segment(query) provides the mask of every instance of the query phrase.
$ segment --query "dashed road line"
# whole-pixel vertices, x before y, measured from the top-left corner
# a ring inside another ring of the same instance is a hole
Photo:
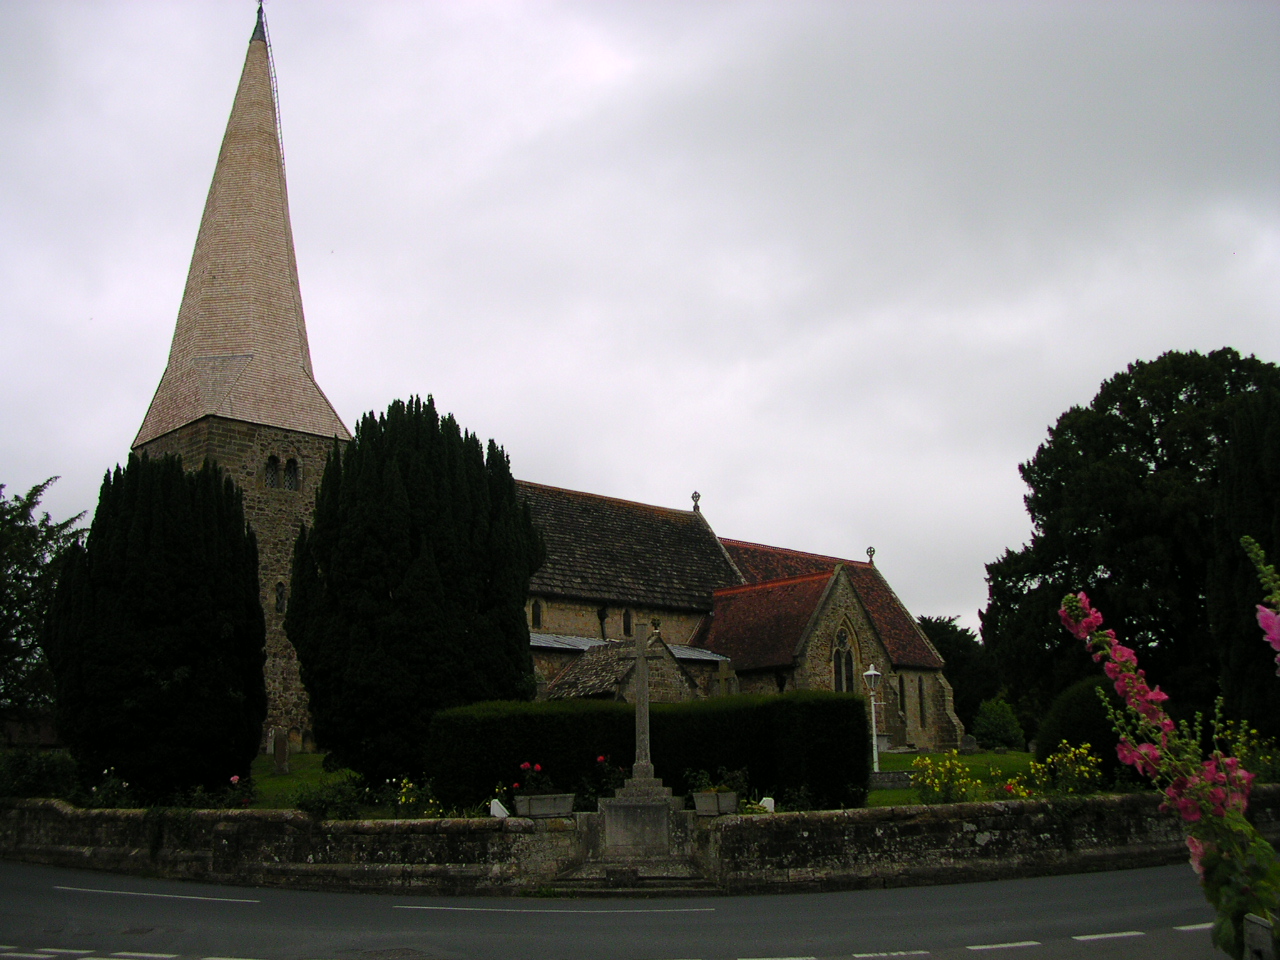
[[[1072,936],[1072,940],[1083,941],[1090,941],[1144,936],[1145,934],[1140,931],[1124,931],[1118,932],[1080,935]]]
[[[976,945],[968,945],[966,949],[975,951],[1008,949],[1042,945],[1039,941],[1029,940],[1024,941]]]
[[[145,892],[54,885],[54,889],[66,891],[129,896],[200,901],[244,903],[261,903],[259,899],[233,898],[168,894]],[[145,960],[171,960],[179,955],[171,954],[130,953],[113,953],[112,956],[123,957],[136,957]]]
[[[417,905],[392,905],[392,909],[452,912],[470,912],[524,914],[659,914],[715,912],[715,908],[647,908],[625,909],[576,909],[554,908],[506,908]],[[773,958],[773,960],[782,960],[782,958]]]
[[[1214,925],[1211,921],[1204,923],[1176,926],[1173,929],[1184,932],[1188,932],[1206,930],[1212,929]]]
[[[181,955],[175,954],[147,953],[135,952],[113,952],[110,957],[121,958],[127,958],[127,960],[134,960],[134,958],[139,958],[139,960],[176,960]]]
[[[48,954],[32,953],[10,952],[3,952],[0,956],[14,958],[20,958],[20,960],[48,960]]]
[[[51,954],[77,956],[86,956],[95,952],[92,950],[82,950],[54,948],[38,948],[38,952],[44,954]]]
[[[929,951],[925,950],[905,950],[901,951],[888,951],[864,953],[855,953],[850,956],[853,958],[880,958],[910,956],[924,956],[929,955]]]

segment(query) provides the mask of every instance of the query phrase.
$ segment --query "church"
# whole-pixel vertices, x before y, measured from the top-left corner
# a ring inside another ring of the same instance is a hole
[[[673,701],[741,692],[768,693],[807,689],[864,692],[863,674],[873,665],[883,678],[877,694],[880,743],[936,749],[957,746],[963,730],[954,712],[942,661],[872,561],[854,561],[720,538],[704,516],[694,492],[691,509],[671,509],[521,481],[518,487],[546,541],[547,559],[532,580],[526,609],[539,697],[631,699],[631,667],[623,643],[661,624],[651,681],[654,699]],[[293,750],[311,749],[307,699],[294,649],[283,630],[294,538],[312,511],[327,452],[352,438],[313,374],[293,243],[268,34],[260,6],[199,227],[166,368],[131,448],[154,456],[178,452],[188,464],[217,461],[243,489],[246,514],[258,537],[261,600],[266,619],[268,713],[263,744],[273,730],[287,730]]]

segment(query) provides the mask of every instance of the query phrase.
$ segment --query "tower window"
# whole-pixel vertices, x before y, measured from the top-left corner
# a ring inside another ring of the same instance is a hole
[[[282,614],[286,612],[287,600],[285,583],[279,581],[275,587],[275,609],[277,613]]]
[[[629,637],[633,635],[633,630],[632,611],[628,608],[623,611],[622,619],[624,636]]]
[[[904,719],[906,716],[906,706],[905,683],[905,679],[903,675],[899,674],[898,679],[898,690],[899,708],[902,712]]]
[[[296,459],[290,458],[286,463],[284,471],[284,489],[294,491],[300,489],[300,479],[298,463]]]
[[[280,484],[280,468],[279,459],[273,455],[267,458],[264,474],[264,485],[268,488],[278,488]]]
[[[919,715],[921,728],[926,726],[926,711],[925,688],[923,676],[918,676]]]
[[[539,630],[542,626],[543,614],[542,604],[540,600],[534,600],[531,607],[531,627]]]

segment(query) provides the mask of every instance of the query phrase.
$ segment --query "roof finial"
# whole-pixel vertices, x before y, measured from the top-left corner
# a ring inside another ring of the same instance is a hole
[[[868,558],[869,563],[874,564],[875,547],[869,546],[866,551]]]
[[[266,42],[266,37],[264,19],[263,0],[258,0],[258,4],[256,25],[250,42],[257,41]]]
[[[699,503],[701,497],[700,493],[695,490],[691,496],[693,503],[693,512],[700,512]]]

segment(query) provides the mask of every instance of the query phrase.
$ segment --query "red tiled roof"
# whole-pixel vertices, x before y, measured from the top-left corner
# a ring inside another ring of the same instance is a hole
[[[697,645],[729,657],[737,671],[791,666],[799,642],[831,579],[831,571],[718,590],[713,595],[713,616],[695,641]]]
[[[925,637],[914,620],[874,565],[865,561],[855,561],[721,538],[721,542],[747,583],[756,583],[809,574],[829,573],[838,565],[843,565],[850,580],[895,666],[941,669],[944,662]]]
[[[665,508],[522,481],[517,482],[520,497],[529,505],[535,525],[542,531],[546,547],[546,560],[530,581],[530,594],[673,609],[710,611],[712,590],[741,581],[712,530],[699,512]]]

